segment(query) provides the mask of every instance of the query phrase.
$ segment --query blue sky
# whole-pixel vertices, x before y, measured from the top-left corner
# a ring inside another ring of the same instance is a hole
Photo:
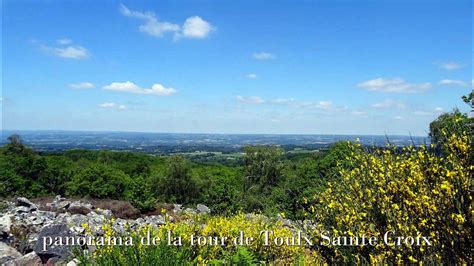
[[[459,98],[472,90],[472,3],[468,0],[442,1],[215,1],[22,1],[5,0],[2,7],[3,28],[2,49],[2,125],[4,129],[39,129],[219,133],[376,134],[426,135],[429,123],[441,113],[456,107],[468,110]]]

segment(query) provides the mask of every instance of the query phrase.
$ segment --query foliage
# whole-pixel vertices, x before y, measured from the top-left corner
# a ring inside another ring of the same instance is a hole
[[[130,177],[126,175],[121,171],[106,165],[97,163],[93,163],[76,173],[67,184],[67,195],[74,195],[84,197],[90,197],[102,199],[106,198],[113,199],[117,199],[124,198],[125,193],[131,181]]]
[[[371,153],[364,151],[360,144],[353,144],[354,151],[349,158],[356,165],[353,169],[341,170],[340,175],[342,179],[338,182],[330,182],[327,189],[320,195],[313,196],[319,201],[312,206],[320,230],[327,229],[331,235],[372,236],[382,239],[385,232],[394,231],[397,236],[430,236],[433,246],[418,246],[404,245],[400,247],[387,245],[382,242],[374,246],[354,247],[331,246],[325,254],[329,260],[341,262],[400,263],[405,259],[412,263],[419,262],[449,262],[450,264],[467,263],[472,260],[470,253],[470,235],[472,231],[472,207],[471,180],[474,170],[473,165],[469,163],[469,138],[466,132],[459,134],[455,133],[444,137],[443,149],[447,151],[446,156],[441,157],[424,147],[407,147],[400,153],[393,147]]]
[[[270,221],[259,215],[250,215],[239,214],[229,217],[216,216],[212,217],[193,217],[189,220],[171,223],[158,227],[145,225],[138,229],[128,229],[123,233],[115,232],[112,226],[113,222],[103,225],[101,229],[105,232],[105,237],[116,237],[120,236],[124,239],[129,236],[134,240],[132,246],[96,246],[95,252],[89,256],[80,255],[79,260],[85,264],[104,265],[169,265],[181,265],[186,263],[199,264],[228,264],[247,265],[257,263],[289,264],[299,259],[305,253],[305,248],[301,246],[293,246],[285,245],[279,246],[273,245],[265,246],[261,232],[265,230],[274,232],[275,236],[284,237],[291,237],[292,233],[290,229],[283,226],[282,221]],[[156,237],[161,240],[155,245],[141,245],[139,240],[143,237],[147,238],[149,234],[151,239]],[[233,242],[234,237],[240,239],[240,231],[244,237],[251,237],[255,240],[247,245]],[[168,232],[172,233],[172,238],[180,236],[182,241],[180,247],[168,244]],[[309,261],[321,263],[321,256],[316,252],[307,252]],[[206,239],[206,244],[199,245],[196,239],[197,235]],[[87,233],[93,235],[94,229],[84,224]],[[221,246],[221,237],[227,237],[226,244]],[[194,236],[194,245],[190,244],[191,236]],[[211,238],[214,244],[210,244]]]

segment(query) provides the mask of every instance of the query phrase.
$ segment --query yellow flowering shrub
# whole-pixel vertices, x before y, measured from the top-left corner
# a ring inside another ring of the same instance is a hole
[[[123,233],[115,232],[112,228],[113,221],[101,226],[105,236],[120,237],[124,238],[129,237],[133,238],[133,246],[97,246],[90,259],[82,256],[79,260],[86,261],[90,260],[90,264],[139,265],[150,265],[158,263],[166,264],[167,259],[174,264],[187,263],[200,264],[242,262],[231,259],[244,248],[250,254],[252,263],[268,262],[280,264],[292,264],[296,263],[305,264],[322,264],[322,258],[319,253],[302,245],[298,246],[285,245],[277,246],[273,244],[265,245],[264,237],[260,232],[265,231],[273,232],[274,236],[292,238],[295,234],[290,228],[283,226],[282,221],[269,219],[261,215],[251,214],[238,214],[230,217],[216,216],[197,216],[190,219],[177,222],[171,222],[161,226],[144,225],[139,228],[127,228]],[[236,237],[240,240],[240,234],[245,238],[253,238],[249,245],[236,244],[232,241]],[[160,239],[155,245],[143,245],[140,240],[148,237],[148,233],[151,239],[156,237]],[[168,236],[171,232],[173,241],[177,236],[181,237],[181,246],[169,245]],[[206,244],[197,245],[197,235],[207,240]],[[87,225],[83,225],[90,236],[94,234]],[[221,237],[228,237],[224,244],[220,243]],[[194,236],[194,245],[191,245],[191,236]],[[211,239],[216,241],[210,244]]]
[[[352,144],[353,152],[348,160],[353,162],[354,168],[341,170],[339,179],[329,183],[327,189],[321,194],[315,196],[314,215],[319,223],[333,236],[344,235],[373,236],[382,241],[386,232],[390,230],[391,244],[396,236],[429,237],[432,245],[414,245],[406,244],[402,241],[400,246],[387,244],[379,240],[376,245],[356,246],[352,247],[336,246],[324,247],[324,253],[328,260],[379,263],[404,263],[431,262],[468,263],[472,260],[470,245],[472,229],[472,179],[474,167],[469,160],[469,138],[467,134],[458,135],[452,134],[443,145],[448,154],[436,155],[427,147],[406,147],[401,151],[393,146],[367,153],[359,143]],[[316,235],[321,232],[312,232]]]

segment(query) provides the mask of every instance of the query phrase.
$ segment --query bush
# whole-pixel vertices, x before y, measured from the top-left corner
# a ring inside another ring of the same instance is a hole
[[[425,147],[407,147],[400,153],[393,147],[371,153],[365,152],[359,144],[354,144],[354,151],[348,159],[355,163],[354,169],[340,171],[341,181],[329,183],[327,189],[320,195],[314,196],[319,200],[319,204],[314,204],[315,216],[321,229],[327,228],[332,236],[340,235],[373,236],[382,239],[385,232],[394,230],[399,236],[430,236],[433,246],[404,246],[399,248],[381,243],[375,246],[353,247],[329,246],[330,251],[325,253],[331,261],[346,262],[363,262],[391,264],[402,263],[404,259],[412,263],[420,262],[431,263],[447,262],[451,264],[463,264],[473,260],[470,250],[470,237],[472,230],[472,207],[471,180],[474,168],[469,162],[469,136],[465,133],[460,135],[454,134],[446,138],[442,148],[447,151],[446,157],[439,157]]]

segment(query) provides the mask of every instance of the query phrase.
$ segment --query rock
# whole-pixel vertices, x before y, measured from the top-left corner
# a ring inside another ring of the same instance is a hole
[[[56,218],[57,214],[55,212],[47,211],[37,211],[37,215],[39,216],[43,216],[45,219],[52,220]]]
[[[3,215],[5,216],[0,217],[0,238],[8,237],[12,224],[12,219],[14,216],[10,214]]]
[[[30,201],[26,198],[22,197],[18,197],[17,200],[16,206],[22,206],[27,207],[33,209],[37,209],[37,206]]]
[[[86,202],[78,201],[74,201],[70,203],[69,208],[74,208],[72,207],[79,208],[86,208],[91,210],[95,207],[91,204]]]
[[[182,212],[183,211],[182,204],[173,204],[173,211],[176,213]]]
[[[95,212],[100,215],[102,215],[107,219],[111,219],[113,215],[112,211],[110,210],[97,208],[96,210],[95,208]]]
[[[29,213],[31,211],[30,207],[23,206],[19,206],[17,207],[13,210],[17,213]]]
[[[25,265],[32,266],[38,266],[43,265],[43,264],[40,257],[34,252],[31,252],[27,254],[14,260],[10,261],[4,265],[9,266],[21,266]]]
[[[76,266],[81,262],[76,258],[72,260],[67,263],[66,266]]]
[[[2,265],[9,261],[13,260],[22,256],[20,252],[9,246],[3,242],[0,242],[0,265]]]
[[[85,230],[82,226],[75,226],[71,228],[71,232],[72,231],[77,234],[82,234],[86,231]]]
[[[71,250],[75,247],[66,245],[49,245],[44,241],[51,238],[53,242],[57,239],[62,239],[64,244],[67,238],[76,237],[68,228],[66,224],[52,224],[54,225],[45,226],[41,231],[34,249],[43,262],[48,261],[52,258],[57,259],[63,259],[71,255]]]
[[[71,203],[70,201],[62,201],[55,203],[55,206],[60,209],[66,209],[70,207]]]
[[[206,214],[210,213],[210,209],[205,205],[201,204],[197,204],[197,205],[196,209],[198,213]]]
[[[154,216],[149,216],[145,218],[146,223],[152,224],[155,225],[163,225],[167,223],[162,215],[156,215],[158,216],[152,215]]]

